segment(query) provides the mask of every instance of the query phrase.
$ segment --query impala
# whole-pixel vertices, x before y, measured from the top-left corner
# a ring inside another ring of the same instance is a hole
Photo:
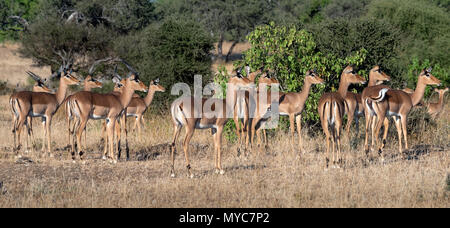
[[[138,138],[140,142],[141,138],[141,127],[144,123],[144,113],[145,113],[152,102],[155,92],[165,92],[165,88],[159,84],[160,79],[156,79],[156,80],[150,82],[150,84],[148,88],[148,93],[146,97],[145,98],[137,97],[133,97],[130,103],[127,108],[127,112],[126,116],[129,117],[134,117],[135,119],[134,129],[135,131],[137,127]]]
[[[65,102],[66,118],[68,129],[68,145],[71,145],[71,135],[74,132],[76,123],[80,120],[79,119],[77,115],[73,115],[74,111],[75,111],[72,104],[76,98],[76,96],[72,95],[71,95],[67,97]],[[83,83],[84,87],[83,86],[83,91],[87,91],[88,92],[95,88],[101,88],[103,85],[103,83],[99,81],[92,77],[94,71],[96,66],[102,62],[108,61],[111,59],[109,58],[105,59],[95,61],[89,69],[88,74]],[[75,120],[72,126],[71,128],[71,120]],[[86,133],[85,136],[86,138]]]
[[[247,97],[248,95],[248,91],[242,91],[241,89],[248,86],[253,84],[256,74],[252,74],[251,78],[254,80],[250,80],[248,77],[244,77],[241,73],[242,69],[238,69],[235,77],[230,78],[227,84],[227,97],[232,101],[231,106],[233,110],[233,118],[236,128],[236,133],[238,137],[239,143],[239,149],[242,144],[242,137],[244,137],[246,142],[246,146],[248,146],[248,126],[249,120],[248,105],[248,101]],[[247,75],[250,76],[250,74],[247,69]],[[240,124],[240,123],[242,123],[242,129]]]
[[[76,94],[77,99],[73,102],[73,106],[77,108],[75,113],[80,120],[75,129],[76,142],[79,146],[75,148],[72,142],[72,158],[75,159],[75,154],[77,150],[81,160],[83,160],[83,145],[81,142],[81,135],[89,119],[106,119],[106,131],[107,137],[105,141],[105,148],[109,148],[109,157],[113,163],[118,162],[114,155],[114,151],[119,148],[114,148],[115,139],[114,137],[115,123],[124,113],[124,111],[129,104],[135,91],[140,91],[147,92],[147,88],[139,79],[136,72],[131,72],[125,80],[122,92],[118,95],[114,95],[113,93],[105,94],[101,94],[83,91]]]
[[[33,92],[23,91],[15,94],[10,98],[10,102],[13,113],[18,119],[17,124],[14,124],[14,148],[16,145],[16,131],[19,141],[18,150],[20,147],[20,132],[23,125],[26,120],[27,116],[36,117],[41,117],[44,127],[44,140],[42,150],[45,150],[45,137],[47,140],[47,148],[50,155],[52,158],[51,141],[51,121],[53,116],[66,97],[67,90],[68,86],[77,84],[81,81],[69,74],[67,71],[69,64],[63,63],[64,67],[62,65],[53,77],[60,77],[59,87],[55,94],[43,92]],[[63,71],[64,75],[60,75]]]
[[[431,103],[427,104],[428,113],[434,118],[435,118],[442,112],[444,105],[444,94],[449,91],[449,88],[445,88],[447,89],[435,89],[434,91],[438,93],[439,95],[439,99],[438,103]]]
[[[304,109],[305,103],[307,99],[312,86],[312,85],[317,84],[323,84],[324,80],[318,76],[315,70],[309,70],[306,74],[304,80],[304,84],[301,92],[293,92],[287,93],[281,96],[279,107],[279,112],[281,116],[289,116],[291,137],[292,145],[294,145],[295,121],[297,125],[298,137],[298,144],[301,151],[302,149],[301,126],[301,114]]]
[[[349,134],[351,125],[355,118],[356,130],[359,133],[359,118],[364,116],[364,107],[362,103],[362,99],[361,98],[362,94],[360,93],[347,92],[345,99],[348,108],[347,113],[348,118],[346,126],[346,131],[347,135]],[[380,66],[375,66],[370,70],[369,75],[369,82],[367,87],[375,86],[381,84],[385,81],[390,81],[390,76],[385,73],[381,70]]]
[[[344,99],[347,94],[347,91],[350,84],[363,83],[367,81],[355,72],[352,66],[347,66],[341,75],[341,77],[338,91],[336,92],[323,94],[320,100],[319,99],[318,109],[322,127],[326,137],[327,146],[326,159],[326,166],[328,169],[329,157],[330,141],[332,141],[333,157],[333,165],[340,161],[341,150],[340,146],[340,136],[342,124],[342,119],[345,112],[345,101]],[[337,155],[335,159],[335,143],[337,143]],[[329,127],[332,129],[330,134]]]
[[[183,150],[185,155],[186,165],[189,177],[193,178],[194,176],[191,170],[188,147],[189,147],[189,143],[194,133],[195,129],[211,129],[214,141],[215,159],[215,163],[216,173],[224,174],[221,164],[221,152],[222,134],[224,126],[227,122],[229,117],[234,110],[233,106],[236,104],[234,99],[229,98],[236,98],[227,96],[227,100],[223,99],[212,98],[208,99],[204,98],[198,98],[191,96],[179,98],[172,103],[171,108],[171,115],[174,127],[174,133],[171,145],[171,157],[172,161],[171,172],[171,177],[175,177],[175,167],[174,169],[175,160],[176,142],[184,125],[186,128],[186,134],[183,143]],[[234,81],[236,85],[239,85],[244,87],[251,86],[243,76],[239,74],[234,76],[229,81]],[[230,104],[226,104],[228,99]]]
[[[32,92],[44,92],[48,93],[52,92],[45,84],[45,80],[43,80],[37,75],[32,72],[28,71],[26,72],[34,81],[35,79],[35,83],[32,89]],[[32,118],[28,115],[27,118],[24,124],[27,129],[27,150],[29,147],[28,141],[31,136],[31,140],[33,143],[34,137],[32,127]],[[18,117],[15,112],[12,113],[13,121],[13,129],[12,131],[14,135],[16,130],[15,126],[17,126],[18,122]],[[11,98],[16,97],[17,97],[17,92],[13,94],[12,93]]]
[[[432,67],[422,70],[418,78],[417,87],[413,94],[410,95],[400,90],[394,90],[385,87],[383,88],[373,87],[369,88],[366,94],[367,98],[363,98],[370,112],[374,112],[377,117],[377,122],[375,128],[375,132],[376,142],[378,146],[378,152],[383,159],[382,151],[386,143],[386,135],[383,136],[383,145],[380,145],[378,134],[382,124],[385,122],[385,117],[393,117],[397,130],[399,141],[399,152],[402,153],[402,145],[401,138],[403,133],[405,144],[405,148],[408,149],[407,134],[407,116],[413,106],[417,105],[422,99],[427,85],[440,85],[440,81],[431,74]],[[365,148],[369,148],[367,144]]]
[[[268,142],[267,140],[266,129],[261,127],[270,119],[267,117],[268,111],[270,109],[272,102],[279,102],[279,97],[273,97],[267,87],[274,85],[278,85],[281,83],[275,78],[271,76],[266,72],[259,77],[257,89],[251,92],[246,94],[247,107],[250,111],[246,112],[252,114],[252,117],[249,122],[250,128],[248,132],[252,145],[255,133],[258,140],[258,147],[261,143],[261,139],[260,134],[262,128],[263,134],[265,146],[267,146]],[[250,106],[251,102],[255,102],[256,107]],[[260,98],[265,99],[260,101]]]

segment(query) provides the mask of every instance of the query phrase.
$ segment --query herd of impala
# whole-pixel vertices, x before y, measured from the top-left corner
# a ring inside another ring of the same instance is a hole
[[[129,157],[126,123],[127,117],[134,117],[139,139],[141,138],[141,126],[143,122],[143,115],[151,103],[155,92],[165,92],[165,88],[159,85],[159,79],[153,80],[148,87],[140,80],[137,72],[131,66],[121,59],[115,59],[126,65],[130,72],[125,78],[118,76],[116,68],[113,78],[115,85],[114,92],[103,94],[90,91],[94,88],[99,88],[104,85],[92,76],[96,66],[102,62],[112,61],[111,58],[95,61],[83,82],[84,90],[68,96],[67,91],[69,85],[81,84],[81,81],[72,75],[72,62],[64,60],[60,68],[49,78],[60,77],[59,87],[54,94],[40,77],[31,72],[27,72],[36,82],[32,91],[23,91],[12,94],[9,101],[13,117],[14,150],[19,154],[21,146],[20,139],[21,131],[25,126],[27,130],[27,149],[29,148],[28,141],[33,138],[31,117],[41,117],[44,129],[43,152],[46,144],[48,153],[52,156],[51,141],[51,119],[60,106],[64,103],[69,136],[69,148],[74,162],[77,154],[82,161],[86,140],[82,141],[82,135],[89,119],[103,120],[104,151],[103,158],[115,163],[120,159],[120,139],[121,129],[125,130],[127,161]],[[234,120],[240,148],[245,140],[245,148],[254,144],[255,132],[259,147],[262,138],[266,146],[268,142],[264,127],[271,119],[270,114],[274,112],[281,116],[289,116],[291,142],[294,146],[295,127],[298,132],[298,147],[302,151],[301,124],[301,116],[312,85],[324,83],[315,70],[309,70],[305,75],[302,91],[297,93],[267,92],[268,86],[279,85],[278,80],[262,69],[254,72],[246,65],[246,77],[242,74],[240,69],[228,79],[227,99],[187,96],[181,97],[174,101],[170,108],[174,129],[173,139],[170,145],[171,151],[171,177],[175,176],[174,164],[177,140],[184,126],[186,130],[183,145],[188,175],[192,177],[188,148],[195,129],[210,129],[214,139],[215,169],[216,173],[224,174],[221,162],[221,146],[224,127],[230,117]],[[359,117],[365,117],[365,150],[367,154],[370,150],[369,141],[369,129],[373,147],[378,146],[378,152],[382,159],[389,125],[388,117],[392,117],[398,132],[399,151],[402,152],[402,134],[404,139],[404,148],[408,149],[407,132],[407,115],[413,107],[421,102],[427,85],[440,85],[440,81],[431,74],[431,68],[422,70],[418,78],[416,89],[395,90],[383,84],[384,81],[390,81],[390,77],[377,66],[370,70],[368,85],[361,94],[348,92],[349,84],[365,84],[366,80],[355,72],[352,66],[346,66],[341,75],[338,91],[323,94],[318,105],[318,112],[327,143],[325,163],[328,169],[330,163],[330,146],[332,151],[332,167],[338,167],[341,162],[341,139],[344,115],[349,116],[345,130],[347,135],[354,118],[358,130]],[[427,104],[427,110],[435,118],[443,108],[443,97],[448,88],[436,91],[439,95],[439,102]],[[138,96],[135,91],[147,92],[145,99]],[[384,124],[382,143],[379,138],[379,131]],[[259,77],[257,87],[254,80]],[[274,103],[278,104],[277,108],[272,107]],[[118,157],[113,154],[118,151]]]

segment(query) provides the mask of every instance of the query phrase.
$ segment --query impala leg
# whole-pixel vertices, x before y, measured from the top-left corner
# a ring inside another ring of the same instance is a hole
[[[298,140],[298,145],[300,146],[298,146],[301,153],[303,151],[302,144],[301,127],[301,121],[302,117],[301,115],[297,115],[296,118],[296,122],[298,135],[299,139]]]
[[[222,126],[217,128],[217,131],[215,135],[216,141],[215,147],[217,152],[217,158],[216,169],[218,172],[218,173],[223,175],[226,172],[222,169],[221,162],[221,154],[222,136],[223,128]]]
[[[289,114],[290,128],[290,137],[292,149],[294,150],[294,144],[295,146],[294,142],[295,128],[295,117],[292,113],[290,116]]]
[[[347,115],[348,118],[347,121],[345,129],[347,137],[350,139],[350,131],[351,125],[353,121],[354,117],[354,111],[353,113],[349,111]]]
[[[129,161],[130,157],[129,151],[130,152],[129,148],[128,139],[128,132],[127,128],[128,129],[126,124],[127,120],[125,113],[121,118],[122,120],[121,119],[122,124],[121,125],[123,129],[124,127],[125,133],[125,139],[126,155],[126,160]]]
[[[382,144],[383,143],[382,147],[384,150],[385,144],[386,146],[387,140],[386,142],[389,126],[389,120],[386,116],[384,119],[383,125],[384,129],[383,138]]]
[[[238,139],[239,144],[239,148],[241,147],[242,143],[241,135],[241,131],[240,122],[237,114],[235,110],[233,118],[236,128],[236,132]]]
[[[41,122],[43,129],[44,133],[44,137],[42,139],[42,147],[41,149],[42,153],[45,153],[46,141],[47,134],[46,123],[46,117],[42,117],[42,122]]]
[[[372,124],[372,116],[366,113],[365,123],[365,139],[364,146],[366,154],[366,156],[368,156],[370,149],[370,147],[368,143],[369,139],[369,132],[371,128],[370,128]]]
[[[106,119],[102,124],[102,136],[104,143],[104,149],[102,158],[104,161],[107,157],[107,149],[108,141],[106,127]]]
[[[16,130],[17,136],[18,144],[16,148],[17,152],[17,155],[19,155],[19,152],[21,148],[21,137],[20,137],[22,129],[23,129],[23,126],[26,120],[26,116],[22,116],[24,115],[20,116],[19,117],[19,118]]]
[[[50,157],[52,158],[53,156],[51,145],[51,126],[52,118],[50,114],[47,118],[46,125],[47,137],[48,152]]]
[[[339,168],[340,163],[342,162],[341,145],[341,133],[342,123],[340,121],[336,121],[335,127],[336,137],[337,151],[337,157],[336,155],[337,161],[337,165]]]
[[[171,176],[174,177],[175,177],[175,173],[174,166],[175,159],[176,143],[180,134],[182,127],[182,125],[175,124],[174,127],[174,133],[172,142],[171,147],[171,158],[172,162],[171,171]]]
[[[141,142],[142,140],[142,133],[141,128],[142,126],[143,116],[138,116],[140,117],[136,120],[138,131],[138,141]]]
[[[77,129],[76,134],[77,146],[75,147],[77,150],[79,157],[80,155],[80,160],[83,160],[84,150],[84,146],[81,140],[82,133],[87,123],[88,119],[86,118],[80,120],[80,123]]]
[[[189,153],[188,149],[189,147],[189,143],[192,137],[194,132],[194,128],[188,127],[186,127],[186,135],[183,144],[183,148],[185,156],[186,163],[186,167],[188,172],[188,176],[191,178],[195,177],[194,176],[191,171],[191,167],[189,157]]]
[[[372,119],[371,124],[372,122],[371,131],[371,136],[372,144],[371,142],[372,147],[375,147],[377,144],[375,142],[378,138],[379,135],[377,134],[375,134],[376,129],[376,125],[378,121],[378,120],[377,116],[373,116]]]
[[[121,134],[121,124],[124,124],[121,122],[117,123],[115,123],[114,132],[115,130],[115,140],[117,140],[117,144],[116,142],[118,153],[118,158],[120,161],[121,153],[121,140],[120,142]]]
[[[399,147],[399,151],[402,151],[402,130],[401,121],[399,117],[395,116],[394,115],[394,120],[398,135],[398,141]]]
[[[384,160],[383,149],[383,148],[380,142],[379,137],[380,130],[383,124],[385,117],[384,113],[379,113],[378,116],[376,123],[375,132],[376,141],[376,145],[378,145],[378,152],[382,159],[383,160]]]
[[[407,138],[407,117],[403,115],[400,117],[401,119],[403,134],[405,143],[405,149],[409,149]],[[402,151],[399,152],[402,153]]]
[[[110,118],[109,120],[108,118],[106,129],[107,127],[107,133],[109,144],[109,156],[111,160],[113,163],[117,163],[117,160],[115,156],[114,155],[114,143],[115,145],[114,133],[116,122],[115,124],[116,120],[115,118]]]

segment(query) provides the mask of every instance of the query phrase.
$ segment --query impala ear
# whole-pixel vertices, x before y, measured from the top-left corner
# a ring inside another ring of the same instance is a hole
[[[158,78],[154,80],[154,85],[158,85],[160,83],[160,79]]]
[[[428,73],[431,73],[432,69],[432,67],[430,67],[426,69],[427,74]]]

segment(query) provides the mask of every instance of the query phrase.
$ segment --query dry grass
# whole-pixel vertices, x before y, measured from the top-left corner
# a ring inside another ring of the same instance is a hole
[[[391,134],[386,153],[386,163],[381,163],[374,152],[367,160],[363,154],[362,138],[356,139],[356,148],[349,148],[348,143],[344,143],[345,164],[343,169],[324,169],[325,149],[323,136],[309,138],[305,128],[302,133],[307,153],[301,154],[291,148],[287,133],[277,132],[271,139],[270,147],[258,156],[254,153],[249,157],[237,157],[235,144],[224,142],[223,166],[226,172],[223,176],[213,173],[214,159],[210,131],[196,131],[190,147],[192,165],[196,178],[188,179],[183,154],[179,152],[176,158],[177,178],[170,178],[170,160],[168,144],[171,140],[173,129],[169,117],[146,116],[143,141],[138,143],[130,132],[131,160],[113,165],[100,159],[103,147],[100,143],[100,122],[91,120],[88,125],[87,152],[87,164],[72,163],[70,153],[66,150],[67,136],[63,109],[59,110],[52,124],[52,139],[55,158],[49,158],[40,152],[42,129],[38,119],[34,120],[36,151],[24,154],[28,159],[15,160],[12,149],[11,116],[8,103],[8,95],[0,96],[0,184],[0,207],[238,207],[444,207],[449,208],[450,182],[449,157],[450,147],[449,105],[445,106],[445,113],[435,126],[426,128],[423,134],[410,136],[410,143],[413,149],[398,157],[395,133]],[[17,58],[0,49],[0,81],[9,70],[19,76],[18,82],[23,82],[21,70],[32,61]],[[4,67],[15,64],[22,66],[15,69]],[[7,45],[9,53],[15,46]],[[182,148],[178,143],[178,152]],[[240,46],[235,51],[242,51]]]
[[[31,71],[43,77],[48,77],[51,73],[50,67],[46,67],[42,68],[33,66],[32,60],[30,59],[21,58],[17,52],[20,46],[19,44],[15,43],[0,43],[0,81],[6,81],[9,86],[16,86],[19,82],[21,87],[26,86],[27,79],[29,76],[24,72],[27,70]]]
[[[100,123],[93,121],[88,126],[88,143],[87,164],[72,163],[68,151],[64,149],[67,139],[63,118],[63,111],[59,111],[53,124],[52,133],[56,158],[48,158],[40,152],[42,129],[36,119],[34,124],[38,152],[24,154],[33,161],[16,160],[12,151],[11,116],[7,107],[7,96],[1,96],[0,103],[0,182],[4,182],[0,194],[0,207],[268,207],[449,207],[449,172],[449,120],[448,115],[439,121],[436,129],[429,129],[423,138],[411,141],[412,146],[423,145],[400,156],[396,154],[397,145],[393,140],[388,144],[386,163],[379,162],[375,154],[368,160],[364,158],[361,138],[356,149],[345,148],[345,166],[341,169],[324,169],[324,137],[309,138],[305,129],[302,133],[304,138],[306,154],[302,154],[292,150],[286,134],[280,131],[274,135],[269,149],[263,150],[261,156],[253,155],[247,158],[236,156],[236,146],[225,142],[223,163],[226,173],[222,176],[214,173],[212,141],[209,131],[197,131],[191,143],[191,161],[196,178],[192,179],[187,178],[183,153],[178,153],[176,159],[177,178],[169,178],[170,157],[167,143],[171,141],[172,127],[167,117],[146,116],[145,136],[142,142],[131,139],[131,162],[122,161],[115,165],[110,164],[101,160]],[[182,149],[178,143],[178,151]]]

